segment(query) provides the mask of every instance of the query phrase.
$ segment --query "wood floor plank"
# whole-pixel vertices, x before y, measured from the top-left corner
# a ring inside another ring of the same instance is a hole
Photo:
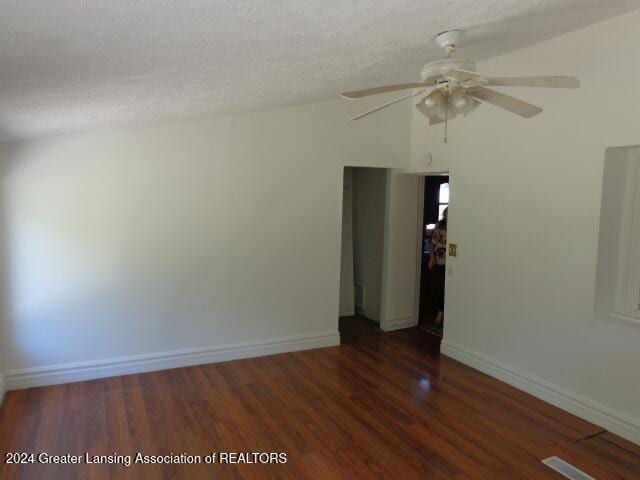
[[[0,448],[3,453],[13,451],[84,454],[134,454],[161,455],[187,453],[203,457],[212,452],[285,452],[288,460],[283,464],[145,464],[126,467],[119,465],[0,465],[0,478],[5,479],[234,479],[453,479],[457,480],[558,479],[564,478],[540,462],[545,456],[557,455],[602,480],[640,478],[640,448],[578,418],[440,354],[429,337],[414,329],[385,334],[377,332],[348,338],[341,346],[71,384],[9,392],[0,411]]]
[[[609,442],[620,448],[621,448],[633,454],[638,457],[640,457],[640,445],[637,445],[615,435],[609,432],[605,432],[601,434],[598,437]]]

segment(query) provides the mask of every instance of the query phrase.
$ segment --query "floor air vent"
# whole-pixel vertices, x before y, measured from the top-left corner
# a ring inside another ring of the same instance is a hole
[[[542,460],[542,464],[543,463],[554,470],[566,477],[572,480],[596,480],[595,478],[585,473],[568,463],[558,457],[554,456]]]

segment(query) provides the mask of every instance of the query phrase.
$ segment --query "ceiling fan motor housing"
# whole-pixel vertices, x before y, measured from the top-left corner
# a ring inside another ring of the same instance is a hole
[[[439,81],[446,79],[448,74],[455,68],[463,70],[475,72],[477,68],[474,62],[461,58],[445,58],[447,59],[438,60],[425,65],[421,73],[421,79],[426,84],[433,84]]]

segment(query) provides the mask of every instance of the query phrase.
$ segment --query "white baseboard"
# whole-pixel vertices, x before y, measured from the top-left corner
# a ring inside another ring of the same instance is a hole
[[[84,362],[26,369],[5,372],[6,389],[11,390],[110,377],[212,363],[244,358],[263,356],[294,351],[340,345],[339,331],[314,334],[274,338],[256,342],[250,342],[219,346],[189,349]]]
[[[413,327],[417,325],[417,322],[414,316],[409,316],[405,317],[401,317],[393,319],[387,319],[381,327],[383,331],[391,331],[396,330]]]
[[[458,345],[453,344],[443,340],[441,347],[441,353],[509,384],[555,406],[614,433],[636,444],[640,444],[640,420],[623,414],[603,405],[522,371],[479,353]]]

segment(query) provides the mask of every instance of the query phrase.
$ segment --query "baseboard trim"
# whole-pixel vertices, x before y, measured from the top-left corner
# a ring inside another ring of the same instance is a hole
[[[636,444],[640,444],[640,420],[631,417],[570,391],[479,353],[458,345],[443,340],[441,347],[441,353],[458,361],[511,385],[555,406],[614,433]]]
[[[256,357],[288,352],[340,345],[340,332],[333,331],[314,334],[274,338],[257,342],[250,342],[139,355],[76,363],[9,371],[5,373],[5,382],[7,390],[11,390],[66,383],[161,370],[226,361],[244,358]]]
[[[406,317],[401,317],[387,320],[382,326],[382,330],[387,332],[416,326],[417,322],[414,316],[408,316]]]

